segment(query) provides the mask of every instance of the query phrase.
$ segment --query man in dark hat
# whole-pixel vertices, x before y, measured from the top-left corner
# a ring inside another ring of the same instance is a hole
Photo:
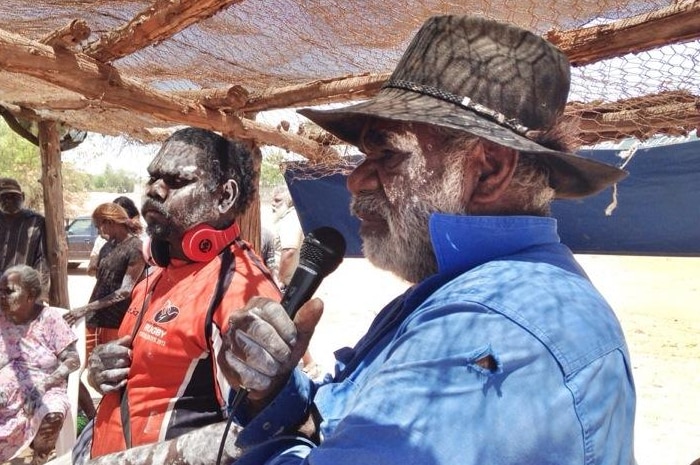
[[[42,279],[42,299],[48,302],[48,297],[50,282],[50,271],[48,263],[45,240],[46,235],[45,219],[42,215],[24,207],[25,196],[18,182],[14,178],[2,177],[0,183],[0,272],[14,265],[28,265],[40,272]]]
[[[627,347],[616,316],[557,235],[555,220],[548,216],[553,198],[577,198],[597,193],[626,176],[622,170],[574,155],[562,116],[569,89],[569,64],[563,53],[538,36],[514,26],[473,16],[445,16],[430,18],[420,29],[380,93],[365,103],[328,111],[305,110],[301,113],[335,135],[361,149],[367,157],[348,178],[353,213],[360,218],[364,252],[371,262],[415,284],[389,304],[379,314],[357,346],[337,351],[336,374],[315,385],[295,367],[323,310],[319,299],[310,300],[290,322],[280,304],[264,299],[251,301],[242,312],[233,313],[219,362],[232,385],[249,389],[248,402],[233,414],[238,423],[227,437],[224,463],[345,465],[368,464],[474,465],[537,464],[633,464],[634,387]],[[183,440],[167,450],[190,450]]]

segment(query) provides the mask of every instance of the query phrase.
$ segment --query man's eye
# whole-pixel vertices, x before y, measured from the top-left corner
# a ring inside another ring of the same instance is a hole
[[[170,177],[165,180],[167,185],[171,188],[179,189],[180,188],[188,184],[189,182],[190,181],[179,177]]]
[[[385,166],[392,167],[397,165],[401,163],[404,159],[403,153],[398,152],[389,150],[384,150],[386,151],[382,151],[381,161]]]

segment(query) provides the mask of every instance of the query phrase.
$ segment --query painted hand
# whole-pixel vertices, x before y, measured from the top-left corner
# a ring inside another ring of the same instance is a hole
[[[64,320],[71,326],[75,325],[79,319],[83,317],[85,312],[81,312],[76,309],[77,310],[72,310],[63,315]]]
[[[104,394],[120,389],[126,385],[127,378],[131,362],[132,352],[130,348],[131,344],[131,336],[125,336],[114,341],[96,347],[88,361],[88,380],[91,386],[95,388],[99,393]]]
[[[242,386],[249,390],[248,399],[255,400],[271,398],[282,387],[308,347],[311,336],[323,310],[322,301],[315,299],[302,306],[293,322],[279,303],[265,298],[255,297],[242,310],[235,312],[229,319],[229,327],[224,336],[223,350],[219,354],[218,361],[223,373],[234,388]]]

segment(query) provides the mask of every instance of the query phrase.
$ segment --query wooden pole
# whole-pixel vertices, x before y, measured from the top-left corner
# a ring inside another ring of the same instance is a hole
[[[259,189],[260,169],[262,162],[262,152],[256,147],[251,151],[255,175],[254,184],[258,188],[251,204],[245,213],[238,220],[241,230],[241,237],[251,244],[256,253],[260,254],[261,247],[262,243],[261,234],[260,195]]]
[[[48,260],[50,268],[51,285],[49,295],[49,301],[51,305],[66,308],[70,308],[67,280],[67,245],[64,226],[63,185],[61,163],[60,139],[56,122],[41,120],[39,124],[39,141],[42,165],[42,179],[47,235]]]

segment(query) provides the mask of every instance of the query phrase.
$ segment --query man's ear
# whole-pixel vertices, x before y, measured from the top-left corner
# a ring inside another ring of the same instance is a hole
[[[228,179],[222,186],[222,193],[218,208],[220,213],[225,213],[235,207],[238,199],[239,193],[238,185],[236,181],[232,179]]]
[[[499,204],[508,188],[513,177],[519,156],[517,151],[482,139],[476,150],[478,150],[474,161],[473,168],[478,176],[469,203],[470,211],[475,212],[491,210]]]

